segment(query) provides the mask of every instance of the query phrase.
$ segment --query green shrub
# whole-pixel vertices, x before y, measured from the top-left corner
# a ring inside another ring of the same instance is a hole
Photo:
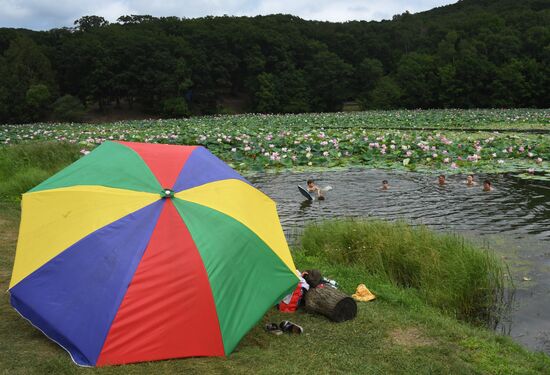
[[[39,119],[44,116],[46,110],[51,102],[51,94],[49,89],[46,85],[42,84],[31,85],[27,91],[25,101],[29,110],[30,110],[32,119],[35,120]]]
[[[501,317],[506,306],[504,287],[505,267],[491,252],[477,248],[458,235],[448,234],[438,234],[423,226],[413,227],[403,222],[392,223],[381,221],[342,219],[328,221],[310,225],[305,229],[301,241],[301,246],[306,255],[321,256],[333,264],[359,265],[369,274],[383,278],[403,288],[414,288],[426,302],[462,320],[477,324],[495,325]]]
[[[64,96],[59,98],[54,102],[53,107],[53,111],[55,119],[59,121],[80,122],[85,114],[85,108],[79,99],[73,96],[69,95]]]
[[[190,116],[190,111],[187,103],[184,98],[180,97],[173,98],[167,99],[163,101],[162,110],[163,115],[174,118],[186,117]]]

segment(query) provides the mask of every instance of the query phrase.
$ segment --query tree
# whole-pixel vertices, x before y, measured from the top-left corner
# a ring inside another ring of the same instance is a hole
[[[383,76],[378,82],[370,94],[366,106],[367,108],[376,109],[393,109],[402,107],[401,102],[402,93],[399,86],[391,76]]]
[[[433,57],[429,55],[413,52],[403,56],[400,60],[397,69],[396,78],[402,90],[403,98],[403,105],[408,108],[431,108],[436,106],[438,86],[437,77],[435,70],[436,65]]]
[[[167,99],[163,101],[163,108],[162,115],[172,118],[188,117],[190,114],[189,108],[184,98],[180,97],[173,98]]]
[[[7,97],[4,99],[9,109],[9,116],[13,121],[20,122],[28,121],[37,119],[41,113],[35,114],[32,110],[43,111],[42,105],[46,105],[47,100],[56,93],[54,74],[49,60],[36,43],[30,39],[25,37],[18,37],[10,43],[10,47],[5,51],[5,68],[3,74],[2,85],[8,93]],[[45,100],[40,106],[33,108],[33,105],[37,104],[38,96]],[[30,93],[28,89],[35,86]],[[27,100],[27,95],[30,95],[29,102]],[[29,103],[32,107],[27,107]]]
[[[66,95],[56,100],[53,106],[53,113],[56,120],[63,121],[77,122],[81,121],[85,113],[85,109],[83,104],[76,98],[70,95]]]
[[[383,66],[379,59],[365,58],[357,68],[355,72],[355,81],[357,89],[357,96],[363,107],[366,108],[366,102],[369,94],[384,74]]]
[[[258,90],[255,94],[256,106],[256,111],[262,113],[269,113],[278,112],[280,109],[280,105],[277,92],[276,87],[275,77],[271,74],[267,73],[263,73],[258,76]]]
[[[84,32],[86,32],[106,26],[110,23],[102,17],[93,15],[89,16],[84,16],[74,21],[74,24],[77,30]]]
[[[335,54],[326,50],[324,50],[315,54],[309,62],[305,66],[305,71],[310,89],[310,95],[312,103],[312,109],[315,111],[331,111],[340,110],[343,102],[350,97],[352,93],[349,87],[349,80],[352,74],[353,69],[350,65],[346,63]]]
[[[122,24],[139,24],[144,22],[148,22],[152,21],[157,20],[157,18],[150,15],[125,15],[118,18],[117,21]]]
[[[49,105],[51,102],[51,95],[50,91],[46,85],[42,84],[36,84],[30,86],[26,93],[25,101],[27,106],[30,111],[31,119],[36,120],[43,118]]]

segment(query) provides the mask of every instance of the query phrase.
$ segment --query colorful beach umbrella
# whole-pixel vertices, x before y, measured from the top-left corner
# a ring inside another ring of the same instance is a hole
[[[75,363],[86,366],[97,366],[195,356],[222,356],[231,353],[242,338],[273,305],[294,289],[298,281],[290,252],[280,225],[274,202],[203,147],[119,142],[105,142],[90,153],[23,195],[21,224],[10,288],[12,306],[26,319],[69,352]]]

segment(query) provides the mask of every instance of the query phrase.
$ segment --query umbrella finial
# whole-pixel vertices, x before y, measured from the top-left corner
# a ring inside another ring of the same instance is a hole
[[[174,191],[168,188],[164,188],[160,194],[162,198],[173,198],[174,196]]]

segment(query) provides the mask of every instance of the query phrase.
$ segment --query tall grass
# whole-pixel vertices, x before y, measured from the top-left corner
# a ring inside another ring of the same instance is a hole
[[[0,199],[5,200],[17,200],[21,194],[27,191],[41,182],[56,172],[78,159],[80,155],[78,145],[68,143],[40,142],[22,144],[10,146],[0,147]]]
[[[509,304],[505,292],[505,276],[507,269],[490,251],[477,248],[460,236],[451,234],[438,234],[423,226],[413,227],[403,222],[393,223],[375,220],[337,219],[309,225],[304,231],[300,243],[305,255],[320,256],[335,264],[359,265],[367,273],[387,280],[397,286],[416,289],[420,296],[428,303],[459,319],[476,324],[495,326]]]

